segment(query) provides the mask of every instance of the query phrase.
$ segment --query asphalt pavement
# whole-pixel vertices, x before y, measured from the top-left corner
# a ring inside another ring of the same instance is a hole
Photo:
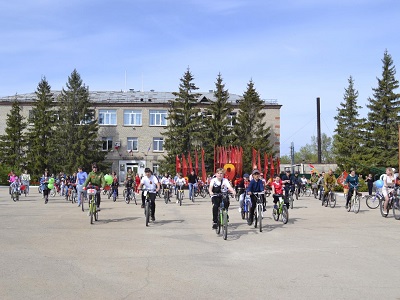
[[[182,207],[173,202],[167,204],[159,197],[156,203],[156,221],[146,228],[143,210],[139,205],[127,204],[120,198],[115,202],[103,196],[98,221],[91,225],[87,213],[58,195],[45,204],[37,189],[31,186],[31,194],[13,203],[6,187],[1,187],[0,195],[0,299],[363,299],[400,299],[400,287],[398,283],[400,263],[396,258],[399,253],[400,238],[398,233],[400,222],[394,219],[392,213],[386,218],[380,216],[379,208],[374,210],[369,209],[363,200],[359,214],[347,212],[344,207],[344,198],[338,194],[336,208],[322,207],[320,201],[310,197],[303,197],[294,202],[294,208],[289,210],[289,220],[287,224],[274,221],[271,214],[272,198],[268,197],[268,204],[261,233],[241,219],[235,199],[231,199],[229,231],[226,241],[212,229],[211,203],[209,198],[196,198],[194,204],[185,198]]]

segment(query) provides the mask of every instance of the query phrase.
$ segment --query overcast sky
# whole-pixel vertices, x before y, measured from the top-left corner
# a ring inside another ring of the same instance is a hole
[[[27,0],[0,1],[0,97],[33,92],[44,75],[54,91],[64,87],[68,77],[75,68],[92,91],[114,91],[132,88],[137,90],[176,91],[181,77],[189,66],[199,91],[207,91],[215,88],[216,76],[220,73],[229,92],[242,95],[251,79],[262,99],[276,99],[281,106],[281,155],[289,154],[291,141],[297,151],[316,135],[316,97],[321,97],[321,116],[322,132],[332,137],[336,124],[334,119],[351,75],[359,92],[358,104],[364,107],[362,116],[366,115],[365,105],[382,72],[382,60],[385,48],[392,57],[395,65],[400,66],[400,1],[394,0],[174,0],[167,1],[135,0],[103,1],[99,0]]]

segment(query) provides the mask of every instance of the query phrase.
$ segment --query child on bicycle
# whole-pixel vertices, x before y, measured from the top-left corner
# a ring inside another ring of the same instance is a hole
[[[249,179],[249,173],[248,175],[247,173],[243,175],[243,180],[239,181],[239,185],[238,183],[235,187],[237,187],[236,192],[239,193],[239,204],[240,210],[243,210],[244,205],[244,201],[246,193],[246,190],[250,182]]]
[[[277,202],[279,201],[279,197],[283,197],[283,189],[284,185],[279,175],[276,175],[274,179],[271,184],[273,197],[274,208],[277,209]],[[287,202],[287,206],[289,209],[289,205]]]
[[[213,210],[212,208],[213,216],[213,224],[212,228],[215,229],[217,228],[218,216],[218,210],[220,206],[222,201],[222,197],[221,192],[226,190],[235,195],[235,192],[230,183],[228,179],[224,178],[225,169],[219,167],[216,171],[215,177],[211,181],[209,187],[209,193],[211,196],[211,200],[213,204]],[[227,210],[229,207],[229,197],[227,197],[224,202],[224,206]]]
[[[183,176],[182,173],[178,173],[178,177],[175,181],[175,187],[177,191],[182,190],[184,185],[186,184],[186,180],[181,176]],[[179,200],[176,201],[176,203],[179,203]],[[177,195],[177,199],[178,199],[178,193]]]
[[[146,168],[145,171],[145,175],[141,180],[140,184],[139,189],[142,189],[143,185],[145,187],[149,194],[150,199],[151,215],[151,220],[155,222],[155,202],[156,194],[160,189],[160,184],[157,178],[150,169],[151,168]],[[145,196],[143,192],[142,195],[142,206],[140,207],[144,208],[145,204]]]
[[[264,184],[261,178],[260,177],[260,171],[256,169],[254,169],[252,173],[253,179],[251,180],[249,185],[246,191],[249,196],[250,194],[252,204],[250,208],[248,223],[249,227],[252,224],[253,220],[254,211],[255,209],[257,200],[255,195],[252,194],[255,193],[259,193],[264,192],[265,188],[264,189]],[[263,204],[263,209],[265,212],[265,205],[264,205]],[[259,196],[264,197],[264,194]],[[264,198],[262,198],[264,204]]]
[[[128,174],[128,176],[124,183],[126,190],[126,197],[128,197],[133,190],[135,186],[135,182],[132,177],[132,175]]]

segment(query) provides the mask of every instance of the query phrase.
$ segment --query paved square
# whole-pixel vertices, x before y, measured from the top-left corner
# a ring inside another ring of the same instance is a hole
[[[304,197],[294,202],[294,209],[289,210],[289,222],[285,225],[272,219],[271,212],[272,197],[267,197],[268,205],[262,233],[246,224],[241,218],[238,211],[238,202],[231,200],[228,240],[224,240],[211,229],[211,206],[209,198],[198,198],[191,204],[186,197],[181,208],[174,202],[165,205],[163,199],[157,198],[156,221],[146,228],[143,211],[139,205],[127,204],[120,198],[115,203],[103,196],[99,221],[90,226],[88,214],[59,196],[51,198],[46,206],[36,187],[31,189],[31,195],[24,197],[18,202],[12,202],[5,186],[0,191],[0,273],[0,299],[400,299],[399,275],[400,263],[397,259],[400,245],[399,229],[400,223],[393,218],[392,213],[385,219],[380,216],[379,208],[371,211],[362,201],[360,213],[356,214],[347,212],[344,208],[344,198],[339,196],[336,209],[321,207],[321,202],[311,197]]]

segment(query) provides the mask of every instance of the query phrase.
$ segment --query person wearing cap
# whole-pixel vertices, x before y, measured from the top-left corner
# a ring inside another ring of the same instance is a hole
[[[317,182],[318,187],[319,191],[319,200],[321,200],[324,184],[324,180],[325,172],[321,172],[323,173],[319,174],[319,178]]]
[[[295,187],[297,191],[297,195],[300,195],[300,191],[302,184],[302,180],[300,176],[299,177],[299,172],[297,171],[295,171],[294,178],[295,183]]]
[[[294,192],[296,181],[295,176],[292,175],[290,169],[287,169],[285,173],[282,177],[282,183],[284,184],[285,198],[285,203],[287,206],[287,208],[289,208],[289,204],[288,200],[289,192]]]
[[[252,204],[250,208],[248,223],[249,227],[253,222],[253,217],[257,199],[256,198],[253,193],[259,193],[263,192],[265,188],[263,182],[260,177],[260,172],[258,169],[254,169],[252,173],[253,178],[250,182],[249,185],[246,190],[247,194],[250,195]],[[264,204],[264,195],[261,195],[263,202]],[[265,207],[263,204],[263,209],[265,212]]]
[[[145,168],[145,176],[142,177],[140,184],[139,189],[143,189],[143,185],[147,191],[148,190],[150,198],[151,216],[151,220],[155,222],[155,202],[156,194],[160,189],[160,184],[157,178],[152,172],[149,168]],[[145,196],[143,192],[142,195],[142,206],[140,207],[144,208],[145,204]]]
[[[100,210],[100,204],[101,200],[100,193],[100,188],[104,188],[106,184],[104,177],[104,174],[100,171],[99,170],[97,166],[97,163],[93,163],[92,166],[92,172],[89,173],[88,176],[83,185],[84,190],[89,183],[93,186],[97,187],[96,190],[96,195],[95,199],[97,199],[97,210]]]
[[[325,199],[329,192],[329,188],[332,188],[333,190],[333,186],[335,186],[337,182],[336,178],[333,173],[332,169],[329,169],[327,173],[324,176],[324,194],[322,199]],[[324,202],[325,201],[322,201],[322,206]],[[357,176],[357,180],[358,182],[358,178]]]
[[[348,206],[348,205],[354,192],[357,192],[357,188],[359,184],[359,179],[357,175],[356,174],[355,169],[352,168],[350,171],[350,174],[346,177],[345,184],[347,184],[349,188],[349,192],[347,194],[346,203],[345,207],[347,210]]]
[[[240,210],[242,210],[244,205],[244,202],[246,191],[250,183],[249,176],[247,173],[243,175],[243,180],[241,180],[237,186],[238,188],[237,193],[239,193],[239,204]]]
[[[219,167],[216,171],[214,179],[212,177],[209,187],[209,192],[213,206],[212,210],[213,218],[213,223],[212,228],[215,229],[217,228],[218,218],[218,210],[221,204],[222,200],[221,192],[227,190],[235,196],[235,192],[230,183],[228,179],[224,178],[225,169]],[[224,202],[224,206],[227,210],[229,207],[229,196]]]

